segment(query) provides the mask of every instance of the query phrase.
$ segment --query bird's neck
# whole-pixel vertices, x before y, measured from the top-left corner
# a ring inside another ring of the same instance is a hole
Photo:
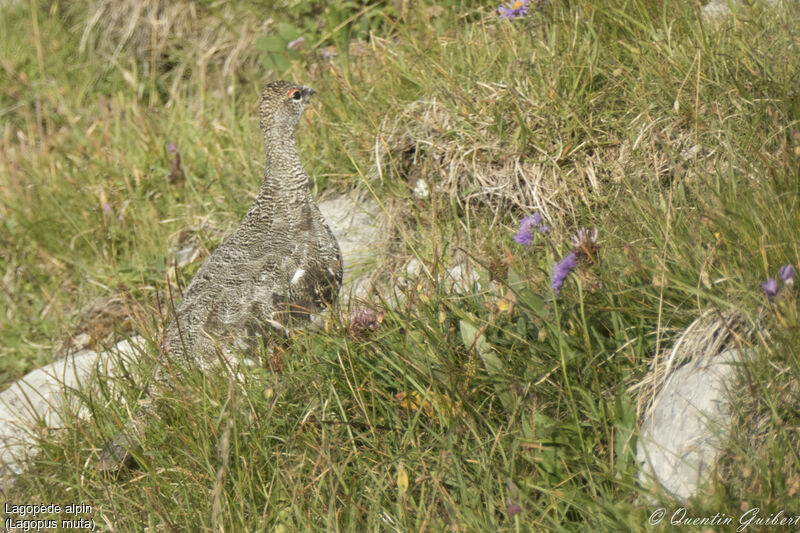
[[[276,216],[277,212],[289,208],[293,205],[310,201],[311,197],[309,178],[304,170],[293,138],[279,142],[273,142],[267,137],[265,143],[265,150],[266,158],[263,180],[251,213],[259,218]]]

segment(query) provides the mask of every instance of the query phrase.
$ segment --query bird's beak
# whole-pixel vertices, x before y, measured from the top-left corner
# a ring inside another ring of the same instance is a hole
[[[306,100],[312,95],[316,93],[316,91],[309,87],[307,87],[303,86],[301,90],[303,95]]]

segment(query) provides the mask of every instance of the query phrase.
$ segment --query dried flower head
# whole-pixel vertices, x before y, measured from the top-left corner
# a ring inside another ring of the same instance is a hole
[[[575,248],[578,248],[597,245],[598,232],[598,228],[594,227],[590,233],[588,229],[584,228],[579,229],[577,233],[573,237],[573,244]]]
[[[384,312],[376,313],[373,309],[365,308],[359,308],[352,310],[350,318],[350,329],[352,333],[359,334],[364,332],[377,330],[384,317]]]
[[[597,244],[598,234],[598,230],[595,226],[591,231],[585,228],[581,228],[573,237],[573,242],[574,250],[579,260],[587,260],[590,262],[594,262],[597,252],[599,248]]]

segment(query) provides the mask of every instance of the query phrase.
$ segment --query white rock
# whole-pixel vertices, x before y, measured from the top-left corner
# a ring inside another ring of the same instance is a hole
[[[727,0],[713,0],[701,8],[701,16],[708,21],[712,21],[731,14],[731,10],[728,4],[729,4]]]
[[[475,283],[479,281],[479,276],[471,262],[466,261],[453,266],[448,271],[449,281],[453,291],[459,294],[463,294],[472,291]]]
[[[86,418],[89,412],[70,396],[69,391],[82,388],[89,384],[95,371],[102,375],[113,375],[114,364],[120,359],[132,360],[137,359],[140,348],[144,341],[140,336],[129,340],[124,340],[108,351],[99,353],[91,350],[83,350],[31,372],[0,393],[0,478],[4,478],[10,473],[18,473],[24,470],[26,462],[38,453],[37,444],[44,428],[58,428],[62,426],[62,413],[69,413]]]
[[[420,178],[416,182],[415,186],[413,190],[414,195],[418,198],[423,199],[427,198],[429,195],[429,189],[426,181]]]
[[[377,267],[378,252],[386,240],[380,226],[381,208],[373,198],[360,199],[355,191],[347,194],[319,202],[319,208],[337,240],[343,257],[344,277],[340,295],[345,302],[349,297],[365,298],[370,288],[371,275]]]
[[[702,483],[707,480],[718,456],[721,442],[728,434],[730,427],[730,410],[728,400],[728,387],[734,384],[736,379],[736,363],[743,361],[739,350],[729,350],[711,358],[699,358],[680,367],[669,376],[645,416],[641,426],[641,434],[637,446],[637,460],[641,466],[639,478],[645,485],[654,482],[679,499],[686,500],[695,494]]]
[[[704,5],[701,10],[701,16],[705,22],[712,23],[720,20],[724,17],[732,14],[731,6],[735,9],[741,4],[741,0],[711,0],[708,4]],[[768,7],[775,8],[779,8],[783,0],[764,0]]]

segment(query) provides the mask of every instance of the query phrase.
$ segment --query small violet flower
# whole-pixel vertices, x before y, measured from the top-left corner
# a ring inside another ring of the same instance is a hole
[[[562,260],[554,264],[552,270],[552,287],[555,293],[558,294],[563,283],[568,275],[576,266],[576,253],[572,252]]]
[[[516,17],[526,15],[529,7],[529,0],[517,0],[512,3],[507,5],[502,5],[498,7],[499,17],[508,19],[510,21]]]
[[[775,278],[769,278],[766,282],[761,285],[767,297],[770,299],[774,298],[777,294],[778,290],[778,284]]]
[[[795,271],[794,267],[790,264],[786,264],[779,268],[779,276],[782,280],[787,286],[793,286]]]
[[[174,144],[171,142],[169,142],[167,147],[169,152],[171,153],[175,153],[176,152],[176,148]]]
[[[541,234],[549,230],[549,226],[543,224],[543,219],[541,215],[537,212],[530,216],[524,218],[523,222],[527,220],[529,225],[538,228]]]
[[[534,213],[533,215],[524,217],[520,222],[519,232],[514,237],[514,241],[529,248],[533,238],[533,228],[537,228],[542,233],[546,232],[549,228],[548,226],[542,224],[542,216],[538,213]]]
[[[106,203],[103,203],[103,208],[106,213],[111,213],[112,210],[110,204]]]
[[[522,245],[526,247],[530,247],[533,239],[533,231],[529,228],[523,228],[521,224],[520,231],[514,237],[515,242]]]

